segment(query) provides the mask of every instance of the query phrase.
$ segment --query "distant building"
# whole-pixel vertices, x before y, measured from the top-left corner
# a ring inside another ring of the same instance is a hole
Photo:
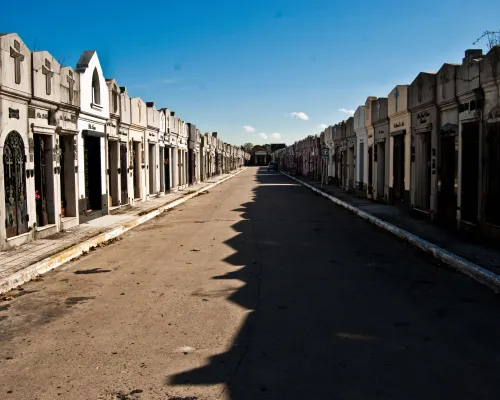
[[[252,148],[251,155],[249,162],[250,165],[260,166],[264,166],[266,165],[270,162],[271,158],[271,152],[269,147],[267,146],[263,146],[257,145]]]
[[[270,145],[270,149],[271,153],[273,153],[278,150],[281,149],[286,148],[286,144],[284,143],[280,143],[278,144],[272,144]]]

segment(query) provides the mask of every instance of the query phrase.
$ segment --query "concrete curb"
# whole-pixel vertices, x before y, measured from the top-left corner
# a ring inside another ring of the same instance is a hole
[[[106,232],[99,234],[94,237],[83,242],[70,247],[58,253],[48,257],[23,269],[0,281],[0,294],[5,293],[22,284],[29,281],[39,275],[43,274],[64,264],[81,255],[97,245],[115,238],[136,227],[156,217],[165,211],[173,208],[187,201],[196,196],[201,192],[206,191],[238,175],[246,169],[246,167],[219,181],[210,184],[190,194],[183,196],[131,221]]]
[[[392,224],[384,221],[339,199],[320,190],[288,174],[280,172],[285,176],[296,181],[302,185],[319,194],[327,198],[334,203],[343,207],[379,227],[395,235],[401,239],[417,247],[425,252],[430,254],[436,259],[446,264],[471,277],[477,281],[491,288],[496,293],[500,293],[500,276],[459,256],[444,249]]]

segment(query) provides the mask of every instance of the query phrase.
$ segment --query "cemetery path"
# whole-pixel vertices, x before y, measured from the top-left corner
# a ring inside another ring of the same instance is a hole
[[[15,299],[0,302],[0,399],[111,399],[366,399],[370,398],[391,399],[499,399],[498,377],[500,373],[500,326],[498,297],[480,284],[447,268],[439,267],[421,253],[285,177],[264,169],[250,168],[233,179],[125,234],[123,239],[95,251],[10,293]]]

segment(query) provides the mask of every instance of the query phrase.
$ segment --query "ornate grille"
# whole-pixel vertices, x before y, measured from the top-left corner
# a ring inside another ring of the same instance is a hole
[[[6,208],[5,225],[7,233],[7,237],[12,237],[27,232],[28,228],[27,202],[26,199],[26,181],[25,164],[24,143],[19,133],[12,131],[7,137],[4,146],[4,180],[5,200]]]

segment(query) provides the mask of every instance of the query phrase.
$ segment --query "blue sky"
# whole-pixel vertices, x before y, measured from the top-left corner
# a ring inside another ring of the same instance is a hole
[[[184,120],[195,123],[202,131],[217,131],[225,141],[235,144],[281,142],[289,143],[320,131],[320,124],[333,124],[349,117],[342,109],[353,110],[369,95],[386,96],[395,85],[410,83],[420,71],[437,71],[444,62],[461,62],[464,50],[485,30],[500,30],[500,7],[496,1],[421,1],[408,3],[400,1],[366,1],[338,2],[330,0],[287,1],[185,0],[153,2],[105,1],[70,2],[49,5],[39,1],[25,0],[22,4],[14,1],[4,2],[0,15],[0,29],[5,32],[17,32],[31,49],[47,50],[66,65],[75,65],[84,49],[97,49],[106,78],[115,78],[121,86],[127,86],[129,94],[174,110]]]

